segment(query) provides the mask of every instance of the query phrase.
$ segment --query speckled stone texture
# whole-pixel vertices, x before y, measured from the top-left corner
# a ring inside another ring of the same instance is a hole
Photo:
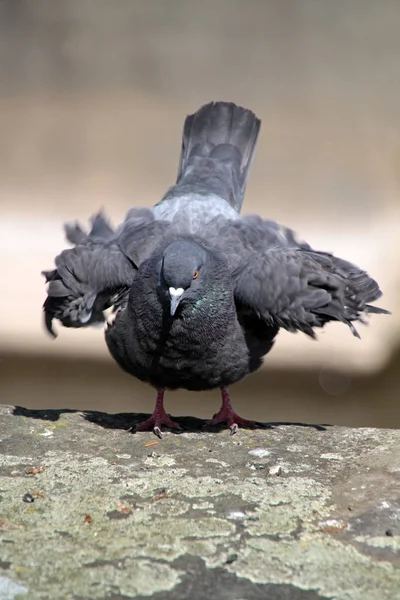
[[[1,437],[0,456],[0,599],[13,600],[20,598],[62,600],[104,599],[204,600],[316,600],[326,598],[341,600],[400,600],[400,431],[274,424],[253,431],[241,430],[232,438],[227,431],[206,432],[200,419],[177,418],[185,433],[167,433],[159,443],[151,433],[133,434],[127,430],[145,415],[112,415],[66,411],[35,411],[4,406],[0,408]]]

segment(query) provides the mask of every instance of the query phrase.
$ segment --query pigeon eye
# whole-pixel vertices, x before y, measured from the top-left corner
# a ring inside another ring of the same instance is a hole
[[[197,269],[196,268],[194,275],[193,274],[193,279],[197,279],[197,278],[199,274],[199,270]]]

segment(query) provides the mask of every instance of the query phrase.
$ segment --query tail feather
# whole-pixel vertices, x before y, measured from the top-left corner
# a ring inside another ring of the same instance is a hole
[[[202,107],[195,113],[187,117],[184,124],[181,155],[178,171],[177,185],[173,190],[174,194],[179,189],[191,188],[204,193],[214,193],[226,199],[233,208],[239,212],[242,204],[247,181],[255,150],[261,122],[252,111],[226,102],[212,102]]]

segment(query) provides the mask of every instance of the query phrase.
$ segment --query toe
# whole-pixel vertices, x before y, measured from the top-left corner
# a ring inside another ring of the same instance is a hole
[[[170,415],[165,415],[163,419],[159,422],[166,427],[179,430],[181,429],[181,426],[176,422],[172,420]]]
[[[240,426],[248,428],[255,428],[256,426],[256,422],[254,421],[248,420],[241,417],[235,413],[233,415],[233,422],[231,426],[236,425],[237,428],[240,424]]]
[[[136,424],[135,431],[143,431],[150,430],[153,428],[154,424],[154,420],[150,419],[147,420],[137,425]]]

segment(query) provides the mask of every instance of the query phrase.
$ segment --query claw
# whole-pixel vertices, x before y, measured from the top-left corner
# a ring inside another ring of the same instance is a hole
[[[153,433],[161,440],[163,437],[161,430],[158,426],[155,426],[153,429]]]
[[[230,434],[231,436],[237,433],[238,427],[237,423],[233,423],[230,427]]]

